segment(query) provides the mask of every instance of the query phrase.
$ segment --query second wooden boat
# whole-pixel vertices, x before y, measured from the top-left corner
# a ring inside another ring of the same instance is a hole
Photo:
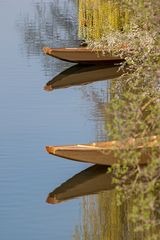
[[[117,56],[115,56],[110,53],[106,51],[105,52],[99,49],[95,51],[92,50],[92,49],[80,47],[78,48],[52,48],[44,47],[43,50],[44,53],[48,55],[56,58],[61,60],[75,63],[84,64],[102,64],[112,62],[119,62],[123,61],[123,59]]]
[[[126,140],[122,141],[118,141],[100,142],[89,144],[83,144],[64,146],[47,146],[46,149],[48,153],[60,157],[77,161],[96,164],[105,165],[112,165],[119,162],[119,154],[124,152],[127,151],[135,151],[140,153],[139,162],[139,164],[146,164],[150,161],[152,154],[153,148],[156,149],[157,154],[160,154],[160,137],[158,136],[154,136],[144,139],[133,139],[133,138]]]

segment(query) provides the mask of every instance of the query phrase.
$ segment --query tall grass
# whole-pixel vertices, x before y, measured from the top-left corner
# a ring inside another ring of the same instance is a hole
[[[88,40],[98,40],[102,38],[106,33],[115,30],[123,31],[123,30],[128,28],[129,26],[129,18],[130,12],[126,9],[122,8],[120,2],[115,0],[114,1],[106,0],[79,0],[79,36]]]

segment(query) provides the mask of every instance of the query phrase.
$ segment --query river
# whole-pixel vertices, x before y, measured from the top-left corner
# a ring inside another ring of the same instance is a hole
[[[89,85],[56,90],[52,92],[45,92],[44,87],[47,82],[62,71],[73,65],[45,56],[42,52],[42,47],[47,46],[53,47],[70,46],[78,46],[77,31],[76,1],[66,0],[60,1],[52,0],[37,1],[25,0],[0,0],[0,26],[1,36],[0,53],[1,51],[0,62],[1,83],[0,92],[0,202],[0,239],[5,240],[26,240],[30,239],[34,240],[61,239],[66,240],[71,239],[74,231],[75,225],[80,223],[81,213],[81,199],[75,199],[56,205],[50,205],[46,203],[48,193],[71,177],[89,166],[85,164],[69,161],[48,155],[45,150],[45,145],[60,145],[78,143],[86,143],[104,139],[105,135],[102,130],[104,121],[101,111],[103,107],[104,95],[103,89],[107,88],[107,82],[100,82]]]

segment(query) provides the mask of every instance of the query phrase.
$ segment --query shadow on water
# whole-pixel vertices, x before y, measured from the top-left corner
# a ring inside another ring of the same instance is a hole
[[[109,166],[94,165],[73,176],[50,193],[47,198],[47,203],[51,204],[55,204],[64,202],[75,198],[82,197],[82,205],[81,209],[82,213],[82,219],[79,225],[76,225],[74,230],[73,239],[78,239],[97,240],[102,239],[113,240],[117,240],[121,239],[126,240],[144,240],[147,235],[153,233],[151,232],[138,233],[133,231],[137,223],[131,223],[129,215],[132,205],[132,199],[126,200],[123,204],[119,206],[117,205],[116,196],[115,185],[113,181],[114,176],[113,173],[108,172]]]
[[[48,195],[47,202],[53,204],[60,203],[60,202],[83,196],[97,193],[102,191],[114,189],[114,185],[112,182],[112,175],[111,173],[107,173],[108,167],[106,166],[95,165],[91,167],[90,167],[75,175],[54,190]]]
[[[137,223],[132,223],[129,216],[132,205],[133,199],[126,200],[121,206],[117,205],[116,196],[115,186],[116,186],[113,182],[114,177],[113,173],[108,172],[109,166],[94,165],[94,166],[88,168],[75,175],[48,194],[47,201],[50,204],[55,204],[64,202],[75,198],[82,197],[82,220],[79,225],[76,225],[74,230],[73,239],[84,239],[91,240],[93,239],[98,240],[100,239],[117,240],[121,239],[126,240],[143,240],[148,234],[152,234],[152,231],[148,232],[141,233],[133,231]]]
[[[47,91],[51,91],[55,89],[67,88],[69,87],[83,85],[91,83],[97,81],[108,80],[112,79],[117,78],[123,74],[125,70],[119,69],[119,66],[113,65],[92,66],[93,65],[87,66],[85,66],[77,64],[78,65],[73,66],[57,75],[50,81],[45,85],[44,89]]]

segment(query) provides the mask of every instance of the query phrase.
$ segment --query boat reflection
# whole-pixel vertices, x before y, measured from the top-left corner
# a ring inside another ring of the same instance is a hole
[[[107,171],[109,167],[107,166],[93,165],[95,166],[90,167],[75,175],[71,178],[55,189],[50,193],[49,194],[47,198],[47,203],[54,204],[58,203],[75,198],[87,195],[96,194],[96,193],[104,191],[113,189],[115,186],[112,182],[113,174],[108,172]]]
[[[88,66],[78,64],[74,66],[73,66],[62,72],[56,76],[50,81],[45,85],[44,89],[47,91],[51,91],[55,89],[65,88],[75,86],[88,84],[97,81],[108,80],[116,78],[122,75],[125,71],[118,65],[112,65],[114,64],[108,65],[98,65],[100,66],[94,65],[86,65]]]

